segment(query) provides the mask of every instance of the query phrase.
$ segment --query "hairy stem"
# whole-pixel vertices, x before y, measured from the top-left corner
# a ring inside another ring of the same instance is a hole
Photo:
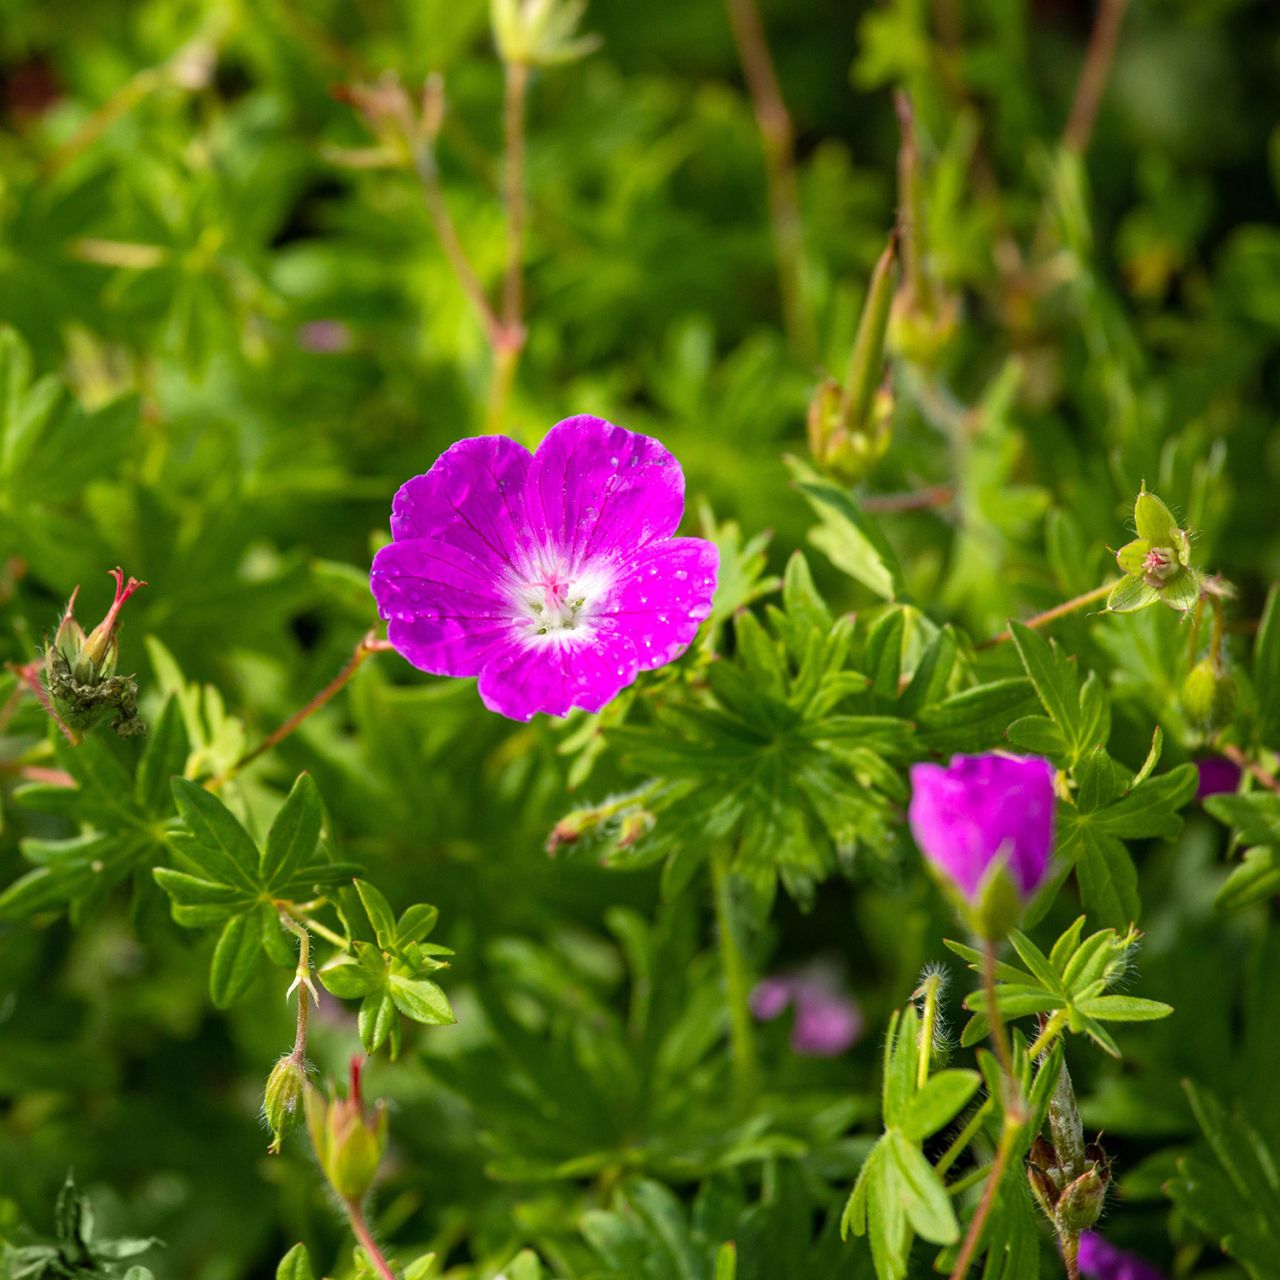
[[[990,1037],[1004,1078],[1006,1096],[1004,1100],[1007,1117],[1019,1124],[1025,1117],[1025,1109],[1015,1072],[1008,1038],[998,1004],[997,995],[996,968],[997,962],[996,943],[984,939],[982,979]]]
[[[1088,149],[1096,118],[1110,73],[1128,0],[1101,0],[1089,41],[1068,120],[1063,133],[1062,144],[1065,149],[1082,154]]]
[[[353,1233],[380,1277],[384,1280],[396,1280],[395,1275],[389,1263],[376,1242],[368,1225],[362,1206],[356,1200],[344,1200],[343,1205]]]
[[[1024,625],[1033,628],[1041,627],[1079,610],[1106,597],[1115,586],[1115,582],[1108,582],[1032,617],[1026,620]],[[977,647],[983,650],[1012,640],[1012,632],[1007,630],[980,643]]]
[[[801,356],[812,356],[815,346],[814,327],[806,303],[803,231],[796,178],[793,125],[783,98],[764,28],[754,0],[726,0],[731,28],[762,140],[765,159],[768,203],[786,331],[793,350]]]
[[[1080,1276],[1078,1259],[1079,1245],[1079,1234],[1060,1236],[1067,1280],[1079,1280]]]
[[[370,630],[357,644],[350,658],[335,678],[298,711],[252,749],[244,754],[223,773],[206,784],[210,790],[216,790],[239,773],[246,766],[289,736],[308,718],[332,699],[348,683],[371,654],[390,649],[391,643]]]
[[[754,1031],[750,1009],[750,983],[746,960],[741,948],[734,920],[734,905],[729,884],[728,849],[720,847],[712,852],[711,864],[720,959],[725,982],[730,1024],[730,1044],[735,1095],[740,1108],[747,1110],[757,1093],[758,1079]]]

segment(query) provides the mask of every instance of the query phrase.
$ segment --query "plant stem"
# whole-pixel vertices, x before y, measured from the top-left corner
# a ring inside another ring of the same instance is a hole
[[[284,904],[280,908],[283,914],[302,928],[318,935],[345,952],[350,952],[351,946],[350,941],[340,935],[293,904]]]
[[[1033,1061],[1048,1049],[1067,1021],[1067,1013],[1063,1010],[1057,1010],[1047,1021],[1037,1038],[1028,1050],[1028,1058]]]
[[[524,173],[525,135],[525,113],[529,68],[524,62],[512,61],[505,64],[504,127],[505,151],[504,192],[507,220],[507,252],[503,291],[502,321],[508,330],[519,330],[521,326],[522,294],[526,211]]]
[[[297,988],[298,1000],[295,1041],[292,1055],[301,1065],[305,1060],[309,1012],[308,995],[318,1000],[310,975],[310,935],[308,929],[283,910],[278,914],[282,925],[299,939],[299,958],[292,989]]]
[[[357,644],[350,658],[335,678],[298,711],[252,749],[244,754],[223,773],[206,784],[209,790],[216,790],[238,774],[247,765],[288,737],[308,718],[333,698],[353,677],[367,658],[373,653],[392,649],[391,643],[370,630]]]
[[[951,485],[936,485],[918,491],[895,494],[870,495],[859,500],[859,504],[865,512],[876,514],[889,514],[914,511],[946,506],[955,498],[955,488]]]
[[[1241,769],[1248,772],[1261,786],[1280,795],[1280,782],[1258,763],[1250,758],[1237,746],[1233,744],[1219,742],[1216,749]]]
[[[1128,0],[1101,0],[1086,52],[1070,113],[1062,138],[1062,147],[1082,155],[1088,148],[1097,114],[1110,72]]]
[[[783,98],[764,28],[754,0],[726,0],[731,28],[763,145],[769,210],[786,331],[793,350],[802,357],[812,356],[815,346],[814,328],[806,303],[803,232],[795,168],[793,124]]]
[[[977,1110],[959,1134],[936,1164],[935,1169],[940,1176],[947,1172],[973,1139],[994,1107],[994,1100],[988,1097]]]
[[[990,1167],[982,1199],[971,1221],[955,1265],[950,1275],[950,1280],[964,1280],[972,1263],[983,1230],[992,1210],[999,1185],[1003,1178],[1020,1124],[1007,1115],[995,1158]]]
[[[1024,625],[1033,628],[1044,626],[1106,597],[1116,584],[1112,582],[1108,582],[1032,617],[1026,620]],[[980,643],[976,648],[984,650],[1012,640],[1012,632],[1007,630]]]
[[[1007,1118],[1019,1125],[1025,1117],[1025,1109],[1021,1094],[1021,1089],[1015,1074],[1011,1050],[997,1000],[996,968],[997,962],[996,943],[984,939],[982,979],[990,1037],[1004,1078],[1006,1094],[1004,1101]]]
[[[1079,1280],[1080,1275],[1078,1262],[1079,1240],[1079,1235],[1060,1236],[1064,1261],[1068,1280]]]
[[[503,327],[492,307],[463,247],[450,213],[440,183],[433,142],[425,140],[414,148],[414,166],[420,180],[426,205],[436,236],[459,283],[480,321],[490,347],[496,352],[501,344]]]
[[[747,1112],[757,1092],[758,1078],[754,1032],[749,1004],[750,984],[746,961],[740,946],[734,922],[734,903],[729,883],[728,852],[722,845],[712,851],[711,866],[720,957],[725,983],[730,1023],[730,1043],[735,1096],[740,1109]]]
[[[344,1200],[343,1205],[354,1235],[382,1280],[396,1280],[395,1275],[389,1263],[377,1244],[367,1223],[362,1206],[355,1200]]]

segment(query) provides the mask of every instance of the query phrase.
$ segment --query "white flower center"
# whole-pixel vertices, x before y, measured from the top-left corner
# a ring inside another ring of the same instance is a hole
[[[586,565],[571,569],[565,559],[548,553],[536,558],[525,573],[514,579],[510,586],[510,594],[514,609],[514,621],[526,643],[539,645],[579,643],[591,639],[595,630],[593,618],[612,584],[613,575],[600,565]]]

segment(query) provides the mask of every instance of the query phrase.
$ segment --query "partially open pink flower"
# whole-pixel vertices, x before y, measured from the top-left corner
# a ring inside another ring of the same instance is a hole
[[[797,1055],[812,1057],[835,1057],[846,1051],[861,1036],[865,1021],[858,1004],[840,989],[833,975],[817,968],[805,972],[764,978],[751,993],[751,1007],[755,1017],[765,1022],[777,1018],[789,1007],[794,1007],[795,1019],[792,1027],[791,1046]]]
[[[703,539],[672,537],[684,511],[684,482],[679,463],[658,441],[586,415],[557,423],[534,454],[505,436],[467,438],[450,447],[427,472],[402,485],[392,505],[393,542],[376,553],[370,583],[393,646],[415,666],[435,674],[477,677],[485,706],[513,719],[528,720],[539,711],[563,717],[576,706],[596,713],[643,670],[663,666],[683,652],[710,611],[718,567],[717,548]]]
[[[1164,1280],[1159,1270],[1137,1255],[1120,1250],[1111,1245],[1095,1232],[1085,1231],[1080,1238],[1078,1258],[1080,1274],[1093,1280]]]
[[[989,755],[953,757],[947,767],[919,763],[911,768],[912,795],[908,817],[913,836],[924,855],[973,903],[993,860],[1003,855],[1010,875],[1024,900],[1036,890],[1048,872],[1053,842],[1055,809],[1054,768],[1045,758]]]

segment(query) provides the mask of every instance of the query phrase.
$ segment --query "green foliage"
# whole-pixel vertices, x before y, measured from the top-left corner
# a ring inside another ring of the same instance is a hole
[[[154,1249],[160,1242],[147,1238],[101,1238],[96,1231],[94,1210],[88,1198],[78,1190],[70,1172],[59,1194],[55,1210],[55,1239],[53,1244],[30,1244],[14,1246],[0,1237],[1,1258],[8,1280],[88,1280],[92,1277],[117,1277],[121,1280],[153,1280],[152,1271],[129,1260]]]
[[[1106,993],[1125,977],[1140,936],[1132,927],[1123,936],[1108,928],[1082,939],[1085,916],[1081,916],[1057,939],[1048,957],[1025,935],[1015,930],[1009,938],[1025,969],[1006,963],[997,963],[997,1008],[1004,1019],[1014,1019],[1032,1014],[1048,1015],[1047,1028],[1055,1030],[1064,1026],[1075,1034],[1085,1034],[1114,1057],[1120,1057],[1120,1049],[1102,1022],[1143,1022],[1172,1015],[1173,1007],[1160,1001]],[[978,1044],[989,1031],[984,992],[975,992],[966,998],[965,1007],[975,1013],[960,1036],[962,1045]],[[984,959],[978,951],[948,939],[946,946],[969,962],[970,969],[981,973]]]
[[[1061,1276],[1059,1251],[1026,1186],[1026,1161],[1066,1058],[1089,1133],[1104,1129],[1117,1180],[1101,1230],[1172,1275],[1274,1272],[1280,1016],[1274,898],[1280,886],[1280,545],[1275,356],[1280,300],[1274,15],[1267,3],[1065,6],[877,0],[849,18],[814,0],[638,6],[542,1],[9,1],[0,50],[0,1236],[11,1275],[145,1275],[121,1249],[158,1235],[157,1277],[233,1280],[278,1272],[288,1280],[380,1275],[332,1205],[300,1134],[268,1160],[257,1105],[275,1062],[322,1087],[363,1050],[391,1140],[366,1209],[373,1235],[404,1280],[808,1280],[949,1272],[1008,1141],[973,1270],[992,1280]],[[471,681],[430,678],[384,650],[367,576],[396,489],[460,437],[501,430],[532,447],[555,420],[585,411],[660,438],[682,462],[689,531],[715,540],[722,559],[714,610],[683,659],[642,677],[598,715],[516,726],[484,712]],[[946,988],[942,939],[957,928],[908,834],[911,765],[994,750],[1046,755],[1058,771],[1054,873],[1023,914],[996,977],[1027,1118],[1007,1140],[1007,1083],[985,1049],[984,999]],[[126,611],[110,690],[41,661],[75,588],[82,617],[102,617],[113,565],[150,583]],[[811,1007],[752,1022],[751,983],[770,975],[857,1002],[855,1042],[831,1059],[807,1054]],[[1194,803],[1198,762],[1226,754],[1249,765],[1235,793]],[[100,1231],[72,1192],[54,1244],[33,1236],[71,1165],[92,1197]],[[1109,70],[1087,28],[1094,10],[1123,17]],[[785,111],[760,72],[756,9]],[[923,965],[940,988],[905,1008]],[[894,227],[897,268],[872,277]],[[823,446],[805,460],[809,405]],[[1076,96],[1087,64],[1104,91]]]

